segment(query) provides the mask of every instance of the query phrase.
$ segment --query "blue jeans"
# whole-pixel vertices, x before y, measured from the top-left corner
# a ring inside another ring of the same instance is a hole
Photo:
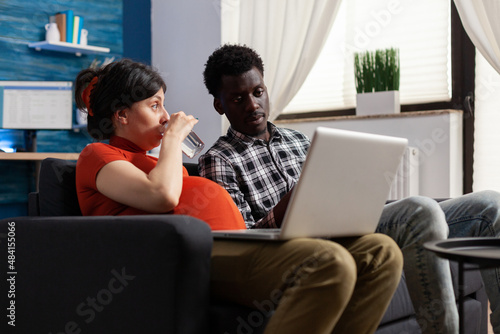
[[[457,237],[500,237],[500,193],[492,191],[482,191],[437,203],[431,199],[423,197],[412,197],[386,205],[376,232],[387,234],[392,237],[400,247],[404,256],[404,270],[408,288],[422,333],[458,333],[458,314],[455,302],[448,261],[440,258],[423,248],[423,244],[428,241]],[[500,268],[481,270],[492,311],[491,321],[495,333],[500,333]]]

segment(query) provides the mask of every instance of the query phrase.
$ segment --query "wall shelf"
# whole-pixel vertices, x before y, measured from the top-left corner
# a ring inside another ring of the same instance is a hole
[[[110,53],[110,49],[108,48],[87,45],[83,45],[64,42],[54,42],[43,41],[39,42],[29,43],[27,47],[33,48],[38,51],[43,50],[48,50],[69,53],[74,53],[78,56],[85,54]]]

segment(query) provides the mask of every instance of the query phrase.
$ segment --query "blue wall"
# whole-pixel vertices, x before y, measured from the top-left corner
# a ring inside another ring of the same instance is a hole
[[[151,64],[151,0],[123,0],[123,56],[134,60],[148,64]]]
[[[73,81],[79,71],[89,66],[94,59],[102,62],[107,57],[120,58],[124,56],[123,27],[124,2],[120,0],[57,0],[32,1],[20,0],[1,0],[0,5],[0,80],[52,80]],[[48,51],[36,51],[28,47],[28,43],[44,40],[45,33],[44,26],[49,20],[49,16],[71,8],[75,14],[84,17],[84,28],[89,31],[88,44],[110,48],[110,54],[77,56],[73,54]],[[34,162],[0,161],[0,218],[27,214],[27,193],[34,190]],[[78,152],[91,140],[85,131],[37,131],[37,150],[41,152]],[[11,130],[0,130],[0,145],[11,145],[22,151],[25,147],[25,135],[23,131]],[[150,1],[126,0],[128,10],[135,6],[136,10],[143,7],[150,9]],[[134,20],[131,24],[149,32],[151,27],[144,28],[142,23]],[[148,54],[139,52],[133,57],[147,60]],[[150,40],[150,36],[141,36],[146,40]],[[150,42],[149,44],[149,62],[150,60]]]
[[[37,1],[15,0],[2,0],[0,6],[0,79],[6,80],[73,80],[81,69],[88,67],[94,58],[101,60],[108,56],[121,57],[123,52],[122,23],[122,0],[53,0]],[[84,17],[84,27],[89,31],[88,44],[98,46],[109,47],[111,50],[110,54],[98,56],[88,55],[78,57],[73,54],[69,54],[50,51],[38,51],[28,48],[28,43],[40,41],[45,39],[45,25],[49,20],[49,16],[66,9],[72,9],[75,14]]]

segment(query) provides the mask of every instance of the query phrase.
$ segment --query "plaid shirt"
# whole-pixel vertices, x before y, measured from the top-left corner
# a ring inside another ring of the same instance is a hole
[[[277,228],[272,209],[286,193],[290,191],[298,180],[311,141],[303,134],[294,130],[279,128],[272,123],[268,123],[269,130],[271,135],[269,142],[242,134],[230,128],[225,136],[221,136],[216,142],[205,154],[200,157],[198,166],[200,175],[216,182],[227,190],[242,214],[248,228]]]

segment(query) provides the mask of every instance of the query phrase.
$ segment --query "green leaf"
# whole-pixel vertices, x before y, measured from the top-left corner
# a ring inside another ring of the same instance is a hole
[[[400,72],[400,67],[399,50],[394,48],[383,50],[368,51],[354,54],[354,60],[355,82],[357,93],[361,93],[392,90],[399,90]]]

